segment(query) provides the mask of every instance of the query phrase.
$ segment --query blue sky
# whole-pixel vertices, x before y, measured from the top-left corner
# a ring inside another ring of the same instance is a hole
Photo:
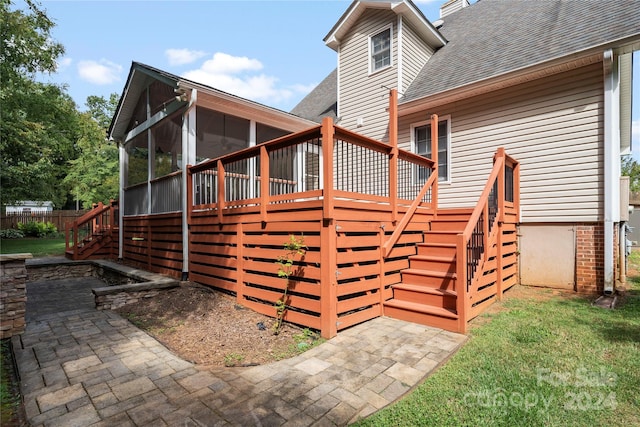
[[[336,53],[324,44],[323,39],[352,1],[346,0],[178,1],[157,0],[137,1],[59,1],[43,0],[42,5],[56,26],[53,30],[54,39],[65,46],[66,54],[60,61],[58,72],[41,80],[67,84],[68,92],[82,110],[88,96],[95,95],[107,97],[112,93],[121,93],[132,61],[140,62],[288,112],[336,66]],[[640,161],[640,53],[636,51],[634,73],[634,157]],[[445,0],[414,1],[430,21],[439,19],[439,7]],[[16,0],[16,6],[22,7],[20,0]]]

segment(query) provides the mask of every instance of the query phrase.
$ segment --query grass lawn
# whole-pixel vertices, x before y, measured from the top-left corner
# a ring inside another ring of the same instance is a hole
[[[627,283],[629,290],[618,309],[611,310],[592,307],[591,300],[550,290],[517,287],[507,293],[502,303],[495,304],[487,313],[473,321],[467,344],[442,367],[404,399],[361,422],[357,426],[640,426],[640,272],[640,252],[633,252],[630,262],[630,276]]]
[[[49,256],[63,256],[65,251],[65,237],[59,237],[57,238],[32,238],[10,239],[4,239],[0,240],[0,253],[4,254],[23,253],[31,253],[34,258]]]

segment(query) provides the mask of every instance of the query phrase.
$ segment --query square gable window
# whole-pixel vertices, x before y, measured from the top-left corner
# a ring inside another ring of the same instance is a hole
[[[391,36],[392,28],[389,27],[370,37],[370,72],[373,73],[385,68],[391,66]]]

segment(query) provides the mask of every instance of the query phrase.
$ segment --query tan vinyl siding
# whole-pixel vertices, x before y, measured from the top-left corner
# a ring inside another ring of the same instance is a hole
[[[397,22],[396,15],[390,11],[372,9],[365,11],[350,31],[341,42],[339,64],[340,75],[339,104],[340,125],[358,132],[369,137],[386,141],[388,137],[388,99],[389,88],[396,88],[397,78]],[[369,70],[369,37],[382,30],[392,23],[392,66],[370,75]],[[362,127],[357,126],[358,118],[362,118],[363,123]]]
[[[422,68],[433,54],[433,49],[423,40],[419,37],[410,25],[407,20],[402,20],[402,35],[403,39],[402,44],[402,68],[402,88],[397,89],[401,94],[404,93]]]
[[[492,166],[492,157],[497,147],[502,146],[521,163],[521,190],[522,222],[583,222],[603,220],[603,98],[602,65],[595,64],[485,95],[431,109],[429,113],[451,116],[451,184],[440,184],[440,206],[445,207],[472,206],[478,198]],[[401,118],[400,125],[401,148],[410,149],[410,124],[427,119],[427,112]]]

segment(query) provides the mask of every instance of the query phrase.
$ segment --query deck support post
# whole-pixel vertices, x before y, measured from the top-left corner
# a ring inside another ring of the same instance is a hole
[[[239,305],[243,306],[244,294],[244,260],[243,256],[244,248],[243,243],[244,237],[243,224],[240,220],[237,225],[236,236],[236,259],[237,257],[236,266],[236,300]]]
[[[390,93],[389,110],[389,142],[391,147],[391,151],[389,157],[389,194],[391,209],[391,219],[394,224],[397,222],[398,210],[397,202],[398,196],[398,158],[399,154],[398,145],[398,126],[397,103],[398,95],[396,89],[391,89]]]
[[[146,220],[147,238],[147,251],[146,255],[147,263],[147,270],[151,272],[151,267],[152,245],[152,229],[150,221],[148,217]]]
[[[320,292],[321,318],[321,337],[329,339],[337,335],[337,249],[337,240],[335,222],[330,219],[324,219],[322,223],[320,252],[321,258],[321,288]]]
[[[380,306],[380,316],[384,316],[384,304],[385,300],[384,296],[385,282],[385,250],[384,246],[386,242],[385,241],[385,224],[381,224],[379,228],[379,249],[380,247],[379,256],[379,278],[380,284],[379,288]]]
[[[333,188],[334,184],[333,167],[333,162],[334,140],[335,131],[332,119],[329,117],[325,117],[322,122],[321,133],[322,137],[323,187],[323,219],[332,219],[334,215],[334,203]]]

